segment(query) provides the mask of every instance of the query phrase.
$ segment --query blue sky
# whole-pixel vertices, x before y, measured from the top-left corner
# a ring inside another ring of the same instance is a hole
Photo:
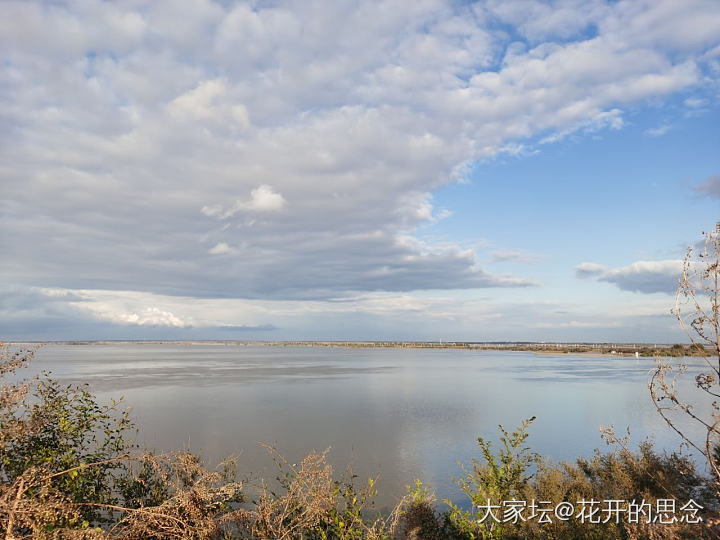
[[[2,2],[5,16],[0,23],[0,181],[4,195],[0,201],[0,334],[6,339],[356,339],[598,341],[680,341],[685,339],[669,313],[682,254],[720,219],[720,4],[714,1],[489,0],[484,2],[218,2],[195,0],[186,2]]]
[[[513,245],[530,252],[555,253],[553,259],[562,258],[567,270],[572,270],[574,261],[599,259],[609,266],[622,266],[630,260],[648,260],[681,256],[691,239],[710,226],[718,213],[718,200],[698,194],[693,188],[714,174],[720,166],[720,114],[716,109],[698,117],[685,117],[680,110],[673,119],[673,126],[662,136],[647,135],[667,113],[660,110],[649,110],[635,116],[623,129],[581,136],[539,147],[535,154],[497,158],[477,164],[467,183],[447,186],[434,194],[434,204],[453,209],[453,217],[424,229],[425,234],[456,238],[473,231],[492,231],[492,240],[504,246]],[[553,271],[561,272],[561,268],[553,265]]]

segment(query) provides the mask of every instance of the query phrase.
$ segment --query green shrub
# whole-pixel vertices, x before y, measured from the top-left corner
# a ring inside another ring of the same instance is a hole
[[[479,438],[482,460],[474,460],[470,472],[464,467],[465,476],[457,481],[474,509],[464,510],[452,501],[446,501],[450,508],[444,515],[443,533],[447,539],[504,539],[535,538],[558,539],[590,539],[623,538],[627,539],[716,538],[718,533],[708,525],[717,520],[718,507],[713,481],[698,472],[692,459],[685,455],[657,453],[650,442],[641,443],[637,452],[628,450],[626,439],[612,439],[616,450],[605,454],[597,450],[591,459],[580,458],[574,463],[555,463],[541,460],[524,445],[532,418],[510,434],[501,427],[503,446],[496,455],[491,452],[490,444]],[[545,524],[531,518],[531,500],[539,507],[542,501],[551,508],[560,503],[571,503],[576,510],[591,506],[590,501],[597,502],[596,507],[607,500],[644,502],[653,506],[662,499],[673,499],[680,506],[691,500],[703,507],[698,515],[704,520],[700,523],[635,523],[623,518],[594,523],[587,519],[554,519]],[[503,501],[520,501],[525,513],[514,522],[505,519]],[[498,520],[485,515],[491,504]]]
[[[237,506],[242,500],[242,485],[233,481],[234,471],[227,467],[220,471],[210,471],[201,466],[199,458],[186,452],[158,455],[138,452],[137,446],[128,436],[133,427],[126,411],[120,410],[118,401],[101,406],[85,386],[61,385],[46,374],[25,380],[18,373],[32,358],[34,352],[0,345],[0,531],[6,539],[42,538],[105,539],[111,538],[159,540],[181,538],[216,538],[246,529],[248,513]]]
[[[12,384],[6,381],[11,376],[17,379],[17,370],[25,366],[32,354],[15,355],[6,347],[3,351],[4,358],[10,357],[1,373],[5,398],[0,405],[0,480],[5,484],[13,484],[29,470],[38,470],[51,478],[49,487],[61,493],[77,506],[80,517],[74,521],[97,523],[108,518],[96,505],[119,503],[114,487],[115,476],[123,474],[125,466],[121,458],[136,447],[128,436],[133,427],[126,410],[121,412],[118,401],[106,406],[99,404],[86,386],[61,385],[46,374],[30,379],[20,379]],[[33,487],[28,494],[33,495]]]
[[[474,459],[469,470],[461,464],[465,476],[456,481],[469,500],[474,509],[487,505],[488,501],[528,500],[530,482],[533,475],[531,471],[538,461],[539,457],[523,444],[528,436],[527,430],[536,417],[524,420],[517,430],[509,432],[500,426],[502,447],[497,455],[492,452],[491,443],[481,437],[477,438],[483,460]],[[479,538],[505,538],[508,527],[491,519],[480,521],[473,510],[465,510],[451,501],[446,501],[450,508],[446,518],[446,525],[451,531],[453,536],[472,539]]]

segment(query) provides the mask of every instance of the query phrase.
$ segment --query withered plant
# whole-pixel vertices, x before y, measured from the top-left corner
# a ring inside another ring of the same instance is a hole
[[[329,449],[322,452],[312,452],[298,464],[291,464],[272,447],[267,447],[279,469],[278,484],[280,489],[273,489],[263,482],[260,487],[259,496],[255,506],[252,532],[253,538],[280,540],[300,539],[377,540],[394,538],[404,501],[400,502],[390,514],[382,516],[374,509],[373,500],[377,492],[374,479],[369,479],[365,487],[358,489],[355,484],[356,476],[349,471],[339,479],[334,479],[333,468],[326,460]]]
[[[684,443],[705,457],[716,482],[716,486],[720,489],[720,461],[717,454],[720,435],[720,326],[720,222],[712,232],[704,233],[705,243],[699,253],[689,247],[684,260],[673,312],[680,324],[687,334],[693,346],[704,359],[705,368],[695,376],[695,386],[700,392],[693,395],[681,395],[679,385],[680,377],[689,370],[686,362],[674,364],[659,358],[649,383],[650,394],[658,412],[670,428],[678,434]],[[700,439],[691,434],[690,423],[700,427],[703,435]],[[709,408],[701,405],[701,398],[710,399]]]

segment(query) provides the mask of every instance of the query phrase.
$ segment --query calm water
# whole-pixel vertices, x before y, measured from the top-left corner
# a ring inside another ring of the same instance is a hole
[[[121,397],[131,406],[145,445],[156,450],[189,448],[213,462],[229,454],[240,455],[240,471],[273,477],[272,461],[257,442],[273,444],[291,461],[296,461],[313,449],[332,447],[329,460],[340,470],[350,464],[361,477],[379,476],[380,503],[388,503],[418,476],[435,487],[440,497],[458,495],[450,477],[460,474],[456,461],[467,462],[478,455],[476,437],[481,435],[495,440],[498,424],[513,428],[524,418],[536,415],[529,441],[534,450],[557,460],[592,454],[593,448],[606,448],[599,435],[599,426],[613,424],[621,431],[630,426],[634,442],[652,436],[660,447],[675,449],[679,442],[654,411],[647,389],[648,373],[653,366],[653,359],[538,355],[520,352],[413,349],[365,349],[266,347],[211,345],[120,345],[46,346],[39,350],[32,370],[47,370],[64,382],[86,381],[102,400]]]

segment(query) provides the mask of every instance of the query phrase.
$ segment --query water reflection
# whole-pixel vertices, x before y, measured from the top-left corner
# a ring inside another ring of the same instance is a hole
[[[630,426],[635,441],[651,436],[662,447],[676,449],[678,442],[655,413],[646,386],[653,359],[532,354],[523,352],[416,349],[355,349],[142,344],[127,345],[46,346],[38,352],[33,370],[48,370],[64,382],[87,382],[102,399],[124,396],[138,422],[146,445],[159,450],[190,448],[213,462],[229,454],[240,455],[241,470],[270,476],[274,474],[270,458],[257,442],[273,444],[293,462],[310,451],[333,447],[329,458],[339,469],[350,463],[360,476],[380,475],[381,502],[389,502],[418,476],[435,486],[440,497],[458,495],[449,478],[460,473],[455,460],[466,462],[477,455],[476,436],[495,437],[497,423],[514,428],[524,417],[537,416],[529,441],[534,450],[558,460],[590,454],[594,448],[603,446],[598,429],[600,425]]]

